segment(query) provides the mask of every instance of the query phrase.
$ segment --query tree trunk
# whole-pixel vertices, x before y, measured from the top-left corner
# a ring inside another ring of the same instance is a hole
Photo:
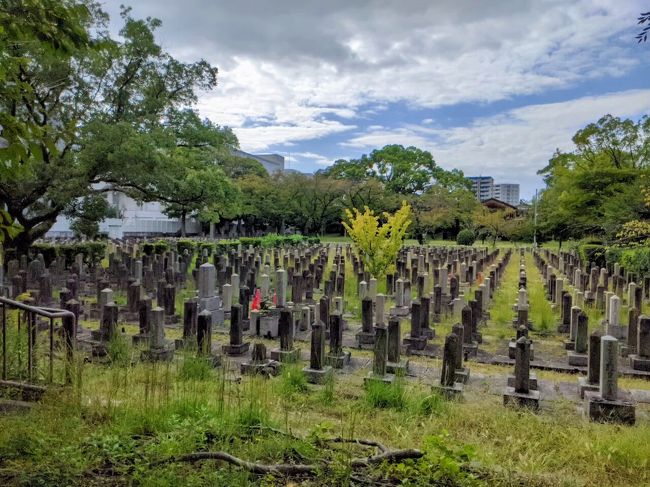
[[[186,213],[184,210],[181,214],[181,235],[182,237],[186,237]]]

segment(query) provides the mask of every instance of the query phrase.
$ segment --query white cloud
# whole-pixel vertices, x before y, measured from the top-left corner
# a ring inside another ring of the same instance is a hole
[[[189,61],[202,57],[220,67],[218,89],[200,96],[199,111],[219,124],[233,126],[244,150],[263,151],[274,145],[295,146],[304,153],[306,141],[352,132],[364,119],[376,125],[375,116],[382,115],[381,126],[349,138],[344,148],[379,147],[390,141],[432,148],[441,163],[482,172],[501,171],[496,176],[522,176],[535,185],[534,169],[547,160],[555,145],[562,145],[579,126],[617,108],[615,104],[631,94],[586,98],[557,105],[538,105],[509,112],[503,116],[479,120],[471,126],[442,130],[435,121],[424,119],[424,128],[400,126],[386,111],[392,102],[403,102],[416,109],[463,103],[486,103],[578,85],[585,80],[609,76],[621,76],[649,58],[647,53],[634,45],[635,19],[644,8],[647,0],[465,0],[399,0],[331,0],[323,3],[298,0],[216,2],[208,0],[137,0],[134,16],[158,16],[164,21],[158,37],[171,53]],[[121,0],[105,1],[114,19]]]
[[[307,133],[316,138],[333,133],[331,122],[372,116],[392,102],[402,101],[416,108],[431,108],[465,102],[488,102],[575,85],[585,79],[624,74],[644,56],[633,49],[634,21],[646,2],[611,0],[497,0],[493,1],[403,0],[396,2],[373,0],[306,2],[300,0],[213,2],[206,0],[139,0],[134,7],[135,16],[156,15],[164,20],[159,37],[169,51],[189,61],[203,56],[220,68],[218,89],[201,97],[199,111],[216,122],[238,128],[243,148],[253,150],[268,144],[306,140],[306,131],[286,127],[309,125]],[[106,1],[114,16],[121,0]],[[268,126],[281,127],[270,132]]]
[[[500,182],[520,182],[525,196],[529,197],[541,183],[536,171],[546,165],[556,148],[563,150],[572,150],[573,146],[571,139],[578,129],[608,113],[615,116],[637,118],[642,114],[650,112],[650,90],[631,90],[625,92],[583,97],[565,102],[531,105],[518,108],[494,116],[477,119],[472,125],[442,129],[427,126],[407,125],[391,130],[387,129],[373,130],[358,134],[340,145],[350,148],[368,150],[389,142],[415,146],[431,151],[438,163],[445,168],[459,168],[467,175],[490,175]]]
[[[337,158],[333,158],[320,154],[312,152],[288,152],[285,156],[285,167],[311,173],[314,165],[322,167],[330,166]]]

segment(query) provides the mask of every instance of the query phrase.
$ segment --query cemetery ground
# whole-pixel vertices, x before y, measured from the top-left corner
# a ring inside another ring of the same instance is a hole
[[[152,363],[139,360],[140,350],[132,345],[129,337],[138,333],[138,324],[118,323],[121,333],[108,344],[108,356],[100,360],[90,359],[81,345],[76,353],[72,385],[62,388],[50,388],[42,401],[27,413],[0,415],[0,478],[8,485],[538,485],[648,485],[650,481],[650,379],[626,374],[618,379],[619,388],[638,397],[635,426],[589,422],[576,391],[576,370],[556,365],[566,360],[565,336],[556,332],[561,309],[553,309],[546,295],[544,280],[529,251],[525,255],[531,336],[535,347],[541,403],[539,412],[503,406],[503,392],[514,361],[508,358],[508,341],[514,336],[513,307],[519,287],[520,255],[515,251],[493,296],[477,357],[465,362],[472,372],[460,400],[449,400],[431,389],[440,380],[443,343],[459,318],[450,314],[432,326],[436,334],[423,354],[408,355],[409,371],[389,386],[380,382],[363,383],[373,362],[372,348],[359,349],[354,338],[361,320],[361,305],[351,265],[346,267],[345,306],[349,327],[344,334],[344,347],[352,353],[352,364],[333,374],[321,385],[308,384],[301,370],[308,361],[310,344],[308,332],[297,333],[295,346],[303,351],[299,364],[284,364],[278,377],[240,376],[240,364],[244,359],[224,357],[220,367],[214,368],[192,350],[177,351],[172,362]],[[212,348],[228,343],[229,320],[213,328]],[[194,294],[192,279],[176,296],[176,309],[182,309],[184,299]],[[604,312],[588,307],[589,332],[597,328]],[[165,326],[165,337],[172,340],[182,337],[182,324]],[[402,462],[373,461],[386,451],[404,454]],[[82,335],[100,327],[96,319],[81,321]],[[272,349],[278,340],[245,337]],[[201,458],[205,452],[223,452],[233,457]],[[303,476],[297,465],[316,466]],[[406,317],[400,330],[403,337],[409,335]],[[115,302],[125,304],[126,295],[115,293]],[[377,292],[387,293],[386,282],[379,282]],[[619,316],[623,323],[627,311],[622,305]],[[325,276],[334,264],[330,256]],[[650,312],[645,302],[643,312]]]

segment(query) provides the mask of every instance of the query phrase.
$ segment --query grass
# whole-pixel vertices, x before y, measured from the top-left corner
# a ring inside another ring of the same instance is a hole
[[[332,385],[306,387],[292,366],[279,377],[268,380],[245,377],[241,384],[229,381],[225,369],[187,374],[186,359],[194,371],[197,362],[185,354],[172,365],[144,364],[121,366],[87,365],[79,386],[80,396],[64,391],[53,396],[26,416],[0,416],[0,478],[9,478],[19,485],[87,485],[90,480],[117,483],[130,475],[140,485],[248,485],[259,481],[233,467],[217,471],[208,464],[147,466],[153,460],[192,451],[222,449],[245,458],[266,462],[325,458],[330,454],[318,450],[313,442],[250,433],[252,428],[278,427],[302,436],[350,436],[374,438],[396,448],[417,447],[427,449],[442,430],[449,432],[444,443],[454,451],[443,462],[452,462],[467,445],[475,451],[473,459],[490,471],[489,485],[509,485],[511,475],[523,476],[525,485],[643,485],[650,481],[647,464],[650,453],[650,426],[645,419],[633,428],[593,424],[575,414],[572,403],[553,403],[550,410],[537,415],[503,409],[500,396],[471,392],[464,402],[451,404],[430,393],[430,386],[419,380],[405,380],[390,387],[380,383],[363,388],[364,371],[332,380]],[[504,369],[471,364],[473,374],[502,374]],[[412,474],[433,476],[427,462],[417,463]],[[317,479],[315,485],[333,485],[331,472]],[[547,376],[567,380],[562,373]],[[333,400],[325,404],[322,396],[330,395]],[[411,474],[389,471],[395,476]],[[430,454],[442,455],[437,449]]]
[[[300,441],[271,434],[253,433],[261,428],[278,427],[304,437],[349,436],[372,438],[394,447],[424,447],[433,457],[400,472],[386,471],[428,484],[437,473],[428,468],[432,464],[458,461],[467,447],[474,452],[472,458],[489,470],[489,485],[511,485],[513,475],[523,479],[523,485],[644,485],[650,480],[647,462],[650,457],[650,427],[646,420],[632,428],[593,424],[576,415],[572,404],[560,401],[552,405],[552,409],[539,414],[522,413],[502,408],[500,396],[473,393],[462,403],[449,403],[431,393],[429,385],[420,381],[405,381],[392,387],[381,384],[362,387],[363,373],[337,377],[334,400],[325,406],[321,398],[328,386],[306,388],[292,371],[270,380],[245,377],[241,384],[228,381],[224,372],[214,371],[206,376],[184,377],[183,367],[139,363],[128,367],[89,365],[83,376],[81,399],[66,391],[54,395],[27,416],[5,416],[0,419],[0,478],[9,478],[19,485],[87,485],[90,481],[118,484],[129,476],[140,485],[253,485],[261,481],[234,468],[215,469],[207,462],[191,465],[173,464],[152,468],[147,463],[173,455],[194,451],[223,449],[244,458],[265,462],[286,461],[312,461],[332,455],[319,449],[313,440]],[[324,472],[314,485],[330,485],[346,472]],[[495,368],[472,366],[473,373],[497,372]],[[449,432],[441,445],[441,431]]]
[[[259,477],[216,462],[172,463],[152,467],[151,462],[195,451],[226,451],[245,459],[265,463],[322,463],[329,466],[303,485],[350,485],[349,458],[369,454],[354,444],[325,449],[319,439],[335,436],[375,439],[393,448],[420,448],[426,452],[425,459],[371,469],[367,479],[382,479],[405,485],[516,485],[547,486],[620,485],[641,486],[650,484],[650,407],[638,404],[638,423],[634,428],[590,423],[576,412],[576,404],[562,399],[546,403],[539,414],[505,409],[499,394],[491,393],[490,380],[502,380],[511,368],[469,362],[473,379],[463,402],[449,402],[431,392],[441,361],[422,357],[410,357],[412,364],[424,371],[416,378],[399,378],[392,387],[379,382],[363,386],[367,367],[333,375],[321,387],[305,383],[299,364],[289,365],[276,378],[243,377],[240,383],[233,380],[236,364],[226,362],[216,370],[189,352],[178,353],[172,364],[151,364],[131,361],[138,353],[121,337],[109,345],[110,362],[84,364],[71,387],[51,389],[44,402],[25,415],[0,415],[0,478],[7,485],[218,485],[288,485],[290,480],[268,476]],[[481,348],[498,346],[514,332],[510,324],[516,297],[518,257],[515,253],[506,269],[500,290],[495,293],[489,325],[481,329],[486,342]],[[541,277],[527,254],[530,314],[536,329],[553,329],[557,320],[544,296]],[[547,371],[537,371],[538,378],[554,387],[575,382],[576,376]],[[620,379],[619,387],[650,390],[650,382],[639,379]],[[535,346],[559,348],[558,338],[534,334]],[[450,318],[435,326],[439,345],[454,320]],[[371,351],[354,350],[352,355],[362,363],[370,360]],[[346,291],[348,306],[353,310],[358,298]],[[167,338],[180,337],[181,330],[166,329]],[[217,344],[228,339],[216,333],[212,340]],[[135,333],[138,326],[124,325],[127,334]],[[471,463],[482,467],[473,473],[465,469]],[[83,322],[85,328],[97,327],[96,322]],[[272,431],[277,428],[291,435]]]

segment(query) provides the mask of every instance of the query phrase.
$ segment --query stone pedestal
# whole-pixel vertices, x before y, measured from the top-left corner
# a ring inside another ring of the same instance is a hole
[[[538,380],[536,376],[536,374],[531,372],[529,375],[529,389],[532,390],[538,390]],[[515,386],[515,376],[511,375],[507,376],[507,386],[510,387],[514,388]]]
[[[612,422],[630,425],[635,425],[635,406],[630,402],[619,400],[607,400],[595,394],[588,397],[587,408],[587,413],[591,421],[606,423]]]
[[[476,357],[478,353],[478,344],[477,342],[474,342],[470,343],[463,343],[463,352],[466,357]]]
[[[631,354],[633,355],[629,355],[630,367],[635,370],[642,371],[646,371],[650,372],[650,357],[642,357],[636,354]]]
[[[463,384],[467,384],[469,380],[470,374],[470,369],[466,367],[462,367],[464,368],[456,369],[455,372],[455,382]]]
[[[339,354],[328,353],[326,356],[326,363],[332,367],[336,369],[340,369],[347,365],[349,365],[351,358],[350,352],[341,351]]]
[[[588,365],[588,354],[582,354],[571,351],[567,353],[568,360],[568,364],[572,366],[576,366],[585,367]]]
[[[407,350],[425,350],[427,343],[427,337],[412,337],[408,334],[404,339],[404,344],[407,345]]]
[[[356,334],[356,336],[357,342],[360,347],[363,345],[370,345],[374,344],[375,338],[375,337],[374,333],[370,332],[361,331]]]
[[[140,347],[138,346],[143,346],[149,343],[150,339],[150,335],[148,334],[138,334],[132,336],[132,342],[133,346]]]
[[[222,352],[229,356],[240,356],[246,354],[250,348],[250,344],[247,342],[237,344],[232,344],[222,345]]]
[[[174,350],[169,348],[150,348],[152,349],[141,351],[141,358],[143,361],[158,362],[164,361],[168,362],[172,360],[174,355]]]
[[[293,348],[295,349],[287,350],[275,349],[271,350],[271,359],[283,363],[290,363],[297,362],[300,358],[301,350]]]
[[[386,384],[393,384],[395,380],[395,375],[391,374],[380,375],[376,375],[370,372],[364,379],[364,385],[370,383],[378,382]]]
[[[313,369],[309,367],[303,368],[302,371],[305,376],[308,383],[315,384],[322,384],[326,382],[328,378],[333,372],[331,366],[326,365],[319,369]]]
[[[404,306],[400,306],[398,307],[392,307],[389,312],[391,316],[398,317],[404,317],[409,315],[409,308]]]
[[[272,360],[267,360],[262,363],[257,363],[247,362],[240,364],[240,373],[243,375],[257,375],[274,376],[279,374],[280,370],[280,363],[276,361]]]
[[[456,400],[462,398],[463,387],[463,383],[456,382],[451,386],[436,385],[432,386],[432,391],[440,395],[448,400]]]
[[[506,406],[511,406],[522,407],[537,411],[539,408],[539,391],[530,389],[528,392],[516,392],[514,387],[507,387],[503,397],[505,407]]]
[[[260,326],[260,336],[268,338],[277,338],[279,334],[278,328],[279,320],[279,314],[274,313],[272,314],[268,314],[264,316],[260,316],[259,320]]]
[[[399,376],[404,376],[408,374],[408,370],[409,362],[408,360],[400,360],[400,362],[392,362],[388,361],[386,364],[386,369],[387,373]]]
[[[599,388],[598,382],[593,384],[588,381],[587,377],[578,377],[578,393],[581,399],[584,399],[586,392],[597,392]]]
[[[274,360],[268,360],[266,354],[266,346],[262,343],[255,343],[253,347],[251,360],[240,365],[240,371],[242,375],[256,375],[273,376],[278,374],[280,370],[280,363]]]

